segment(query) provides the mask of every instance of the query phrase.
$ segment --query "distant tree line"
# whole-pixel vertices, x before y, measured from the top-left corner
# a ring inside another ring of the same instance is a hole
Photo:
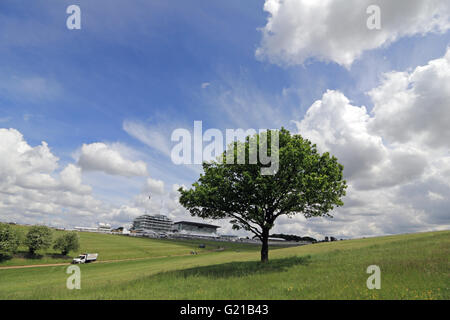
[[[332,236],[328,237],[327,235],[323,241],[318,241],[321,242],[328,242],[337,241],[338,239]]]
[[[47,249],[53,245],[53,249],[60,251],[62,255],[66,255],[71,251],[79,250],[79,240],[77,232],[66,232],[54,240],[53,239],[53,230],[46,226],[31,226],[25,236],[19,231],[8,224],[0,223],[0,254],[4,255],[16,253],[20,245],[26,246],[30,255],[35,255],[38,250],[43,250]]]
[[[299,236],[295,235],[285,234],[273,234],[269,236],[271,237],[280,238],[287,240],[285,241],[293,241],[298,242],[300,241],[317,242],[317,240],[311,237],[306,236],[304,237]]]
[[[327,236],[322,240],[317,240],[314,238],[306,236],[304,237],[299,236],[295,235],[285,234],[271,234],[270,237],[281,238],[286,240],[287,241],[293,241],[297,242],[302,241],[306,241],[314,243],[319,242],[327,242],[338,241],[338,239],[332,236]]]

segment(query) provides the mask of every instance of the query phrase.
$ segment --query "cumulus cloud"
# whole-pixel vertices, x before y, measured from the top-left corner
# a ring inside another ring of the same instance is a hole
[[[164,183],[162,180],[158,180],[150,178],[148,178],[144,189],[145,192],[149,192],[151,194],[155,194],[160,195],[164,194]]]
[[[121,224],[130,225],[135,218],[143,214],[142,210],[140,208],[128,205],[123,205],[118,208],[114,208],[110,213],[102,217],[105,219],[109,221],[113,221],[119,224]]]
[[[59,164],[59,158],[53,154],[46,141],[36,146],[30,146],[21,133],[15,129],[0,129],[0,199],[1,221],[13,221],[32,224],[39,223],[57,226],[95,226],[99,222],[107,222],[113,225],[127,225],[132,222],[134,218],[146,212],[153,214],[165,213],[175,221],[190,216],[178,201],[178,194],[175,190],[176,186],[166,193],[164,181],[150,177],[146,179],[139,194],[118,204],[109,203],[106,196],[101,200],[93,193],[92,187],[83,183],[82,169],[86,168],[107,171],[115,174],[126,175],[138,173],[147,174],[145,167],[136,162],[125,159],[117,150],[128,155],[137,156],[133,152],[122,145],[115,144],[111,146],[103,144],[95,144],[85,145],[79,151],[79,161],[84,167],[69,163],[61,168]],[[97,162],[105,164],[99,167]]]
[[[369,128],[372,119],[367,112],[366,108],[351,105],[348,99],[341,92],[328,90],[323,96],[321,100],[315,102],[308,110],[302,122],[296,122],[300,133],[318,145],[319,149],[323,151],[329,151],[338,157],[345,165],[344,173],[347,178],[360,188],[369,189],[392,186],[416,178],[422,174],[426,165],[426,158],[422,151],[411,147],[401,146],[394,148],[389,148],[384,144],[382,136],[373,133]]]
[[[348,0],[344,1],[330,0],[321,1],[301,0],[265,0],[264,10],[269,13],[267,24],[262,29],[263,36],[260,47],[256,50],[256,56],[261,59],[266,59],[273,63],[284,65],[303,64],[309,57],[324,61],[333,61],[348,68],[364,51],[385,46],[403,37],[433,32],[438,33],[444,32],[450,28],[450,3],[446,0],[431,0],[427,1],[417,0],[380,0],[375,3],[370,0]],[[367,26],[367,19],[371,16],[366,11],[369,6],[374,4],[378,5],[381,13],[381,30],[370,30]]]
[[[311,234],[333,234],[346,237],[446,229],[450,227],[449,213],[450,201],[450,163],[448,127],[449,115],[450,88],[448,82],[450,76],[449,49],[444,57],[432,61],[409,72],[392,72],[385,75],[382,83],[368,93],[375,106],[370,114],[364,106],[354,106],[341,92],[329,90],[309,108],[303,120],[296,122],[299,133],[317,144],[321,152],[328,151],[337,157],[344,166],[344,175],[349,185],[344,207],[334,210],[335,221],[324,222],[322,218],[306,222],[296,217],[293,222],[282,220],[281,227],[287,230],[297,227]]]
[[[67,189],[76,193],[85,194],[89,194],[91,191],[91,187],[86,185],[82,184],[81,170],[82,169],[72,164],[68,164],[60,173],[61,186]]]
[[[392,72],[385,75],[382,85],[370,91],[369,95],[374,103],[372,128],[392,143],[403,143],[415,141],[422,147],[429,148],[439,147],[448,149],[450,138],[450,58],[450,47],[444,57],[430,61],[427,65],[417,67],[413,72]]]
[[[4,129],[0,130],[0,206],[2,210],[2,219],[8,219],[31,223],[44,222],[51,224],[56,221],[60,221],[68,213],[72,219],[78,216],[91,216],[104,210],[102,203],[91,195],[91,188],[82,183],[80,168],[70,164],[58,173],[59,159],[51,151],[46,142],[42,142],[40,145],[33,147],[28,144],[21,133],[14,129]]]
[[[1,138],[0,143],[0,151],[4,156],[0,158],[0,174],[5,175],[19,173],[23,175],[35,171],[46,173],[52,172],[57,168],[59,159],[52,154],[46,142],[42,142],[42,144],[33,148],[27,144],[20,132],[14,129],[6,129],[2,128],[0,131]]]
[[[299,133],[317,144],[321,152],[329,151],[345,165],[344,174],[349,186],[344,206],[336,209],[332,220],[320,218],[306,219],[300,215],[292,219],[284,217],[277,220],[274,232],[293,233],[321,238],[326,235],[339,237],[354,237],[445,229],[449,229],[450,187],[449,121],[450,81],[450,49],[444,56],[412,70],[385,73],[379,86],[367,92],[373,104],[373,110],[356,105],[341,92],[329,89],[307,111],[302,120],[296,122]],[[129,223],[137,216],[145,212],[166,214],[174,220],[196,220],[179,203],[178,185],[166,186],[164,181],[149,177],[145,163],[135,160],[141,156],[122,145],[101,143],[85,144],[78,152],[78,162],[66,164],[60,167],[58,158],[45,142],[31,147],[19,131],[12,129],[0,129],[0,201],[1,219],[30,223],[95,225],[99,221],[119,225]],[[102,195],[102,201],[94,196],[92,188],[83,181],[82,170],[93,170],[129,177],[137,176],[141,187],[124,203],[113,205],[103,202],[109,195]],[[132,122],[124,122],[124,129],[133,136],[161,151],[167,151],[170,134]],[[207,221],[221,226],[221,233],[232,233],[228,221]]]
[[[113,175],[117,175],[129,177],[136,176],[144,176],[148,175],[146,164],[141,161],[132,161],[125,158],[119,151],[104,143],[93,143],[91,144],[83,144],[79,155],[78,164],[83,170],[92,171],[101,171]]]

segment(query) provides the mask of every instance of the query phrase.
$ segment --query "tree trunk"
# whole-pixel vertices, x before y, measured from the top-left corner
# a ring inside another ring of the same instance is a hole
[[[261,242],[262,240],[261,257],[261,262],[263,263],[268,262],[269,254],[268,242],[269,234],[269,230],[264,229],[262,232],[262,237]]]

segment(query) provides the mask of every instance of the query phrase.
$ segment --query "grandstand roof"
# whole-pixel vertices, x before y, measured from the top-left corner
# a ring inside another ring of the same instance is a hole
[[[186,221],[180,221],[178,222],[173,223],[176,224],[183,224],[195,226],[202,227],[216,228],[216,229],[221,227],[209,224],[201,223]]]

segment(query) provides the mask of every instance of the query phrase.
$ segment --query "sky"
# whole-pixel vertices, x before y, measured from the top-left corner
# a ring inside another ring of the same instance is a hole
[[[194,121],[202,121],[203,130],[286,128],[315,142],[321,152],[330,151],[344,166],[344,176],[349,186],[342,206],[332,211],[333,218],[278,218],[273,231],[304,236],[348,238],[449,229],[450,225],[450,23],[450,3],[445,0],[377,0],[328,0],[324,1],[296,0],[206,1],[120,0],[1,0],[0,5],[0,221],[70,227],[96,225],[101,222],[123,227],[143,212],[167,214],[173,220],[201,221],[191,216],[178,202],[178,187],[190,187],[202,171],[198,165],[175,165],[170,156],[174,144],[170,136],[177,127],[193,131]],[[68,29],[66,22],[70,15],[66,11],[70,5],[78,5],[81,11],[81,29]],[[229,222],[206,220],[221,227],[220,233],[233,234]],[[379,28],[369,27],[367,20],[379,18]],[[377,17],[367,7],[375,4],[380,9]]]

